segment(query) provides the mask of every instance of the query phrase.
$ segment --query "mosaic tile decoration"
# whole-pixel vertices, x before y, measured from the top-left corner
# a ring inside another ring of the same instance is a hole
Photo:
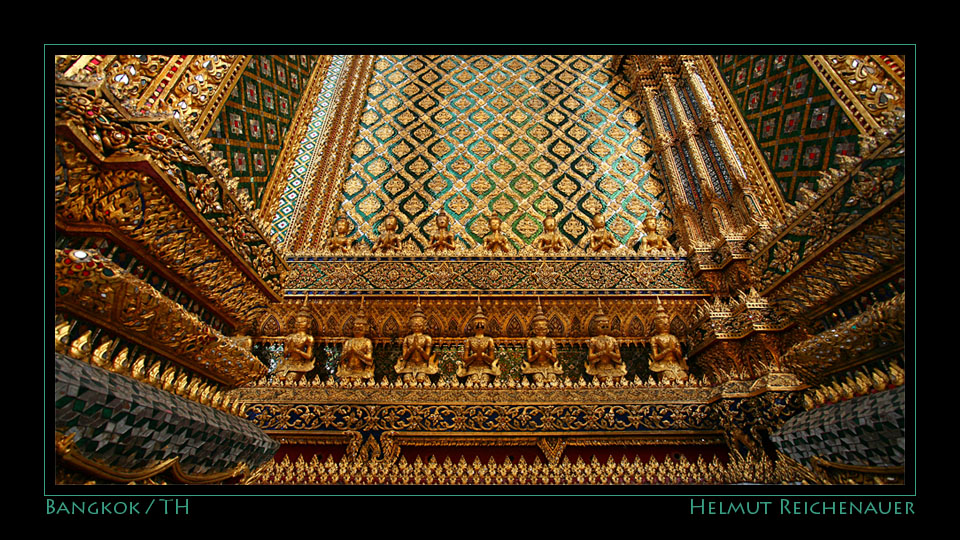
[[[753,136],[761,150],[786,200],[794,203],[798,189],[803,183],[815,191],[814,183],[822,170],[839,165],[834,155],[856,155],[859,132],[804,58],[799,55],[772,55],[762,56],[718,55],[715,59],[719,69]]]
[[[635,226],[650,212],[661,210],[664,186],[652,166],[652,143],[644,134],[643,119],[631,103],[631,91],[610,68],[610,56],[381,56],[377,58],[352,155],[352,164],[340,188],[343,212],[353,224],[350,237],[372,246],[382,220],[391,212],[399,219],[401,236],[424,249],[434,228],[433,217],[442,209],[450,216],[458,247],[471,249],[488,233],[487,217],[499,215],[515,249],[530,245],[541,232],[543,216],[556,214],[561,231],[572,243],[580,243],[589,230],[590,216],[603,211],[608,227],[620,242],[632,245],[640,236]],[[323,223],[323,237],[329,236],[331,223]]]
[[[239,178],[239,189],[246,189],[251,199],[259,208],[263,192],[281,150],[283,141],[317,60],[317,55],[254,55],[227,98],[205,136],[210,139],[214,153],[226,161],[233,176]]]
[[[905,430],[905,387],[901,386],[895,389],[863,396],[803,412],[788,420],[771,438],[780,450],[795,460],[805,462],[815,455],[833,462],[851,465],[872,466],[904,466]]]
[[[321,135],[324,131],[323,127],[328,118],[327,113],[333,102],[336,85],[342,73],[346,56],[342,55],[334,55],[329,68],[322,82],[322,88],[313,107],[306,133],[299,145],[297,154],[283,192],[280,198],[277,211],[273,221],[271,232],[276,236],[278,244],[284,241],[297,205],[298,199],[309,179],[314,177],[318,161],[322,155]]]
[[[271,458],[280,446],[252,424],[240,418],[141,383],[131,378],[108,371],[57,353],[55,360],[55,428],[68,436],[75,433],[76,450],[87,458],[112,467],[136,470],[147,468],[162,460],[179,457],[181,467],[187,474],[213,474],[233,470],[241,462],[253,469]]]

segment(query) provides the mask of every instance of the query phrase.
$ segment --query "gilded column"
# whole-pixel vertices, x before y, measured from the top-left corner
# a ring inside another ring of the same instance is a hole
[[[677,120],[677,146],[688,157],[694,178],[690,181],[698,183],[700,192],[704,194],[704,205],[710,209],[701,213],[707,217],[706,222],[710,235],[716,238],[722,237],[732,223],[731,217],[724,201],[726,197],[721,186],[712,181],[717,175],[706,162],[706,157],[700,151],[701,141],[695,118],[690,118],[686,113],[686,109],[677,89],[677,76],[672,74],[664,74],[662,86],[669,100]]]
[[[659,113],[657,103],[660,98],[655,86],[645,85],[640,89],[647,112],[647,117],[652,120],[654,134],[654,149],[659,159],[668,181],[669,190],[674,204],[675,217],[683,226],[679,227],[680,243],[689,251],[696,245],[704,242],[704,234],[699,222],[696,199],[684,189],[683,180],[675,162],[675,139],[665,125],[664,120]]]
[[[740,228],[749,226],[753,224],[766,223],[757,203],[757,195],[750,186],[742,164],[739,159],[725,130],[719,113],[698,71],[696,60],[687,56],[682,62],[681,71],[684,79],[691,90],[700,109],[698,124],[715,144],[733,186],[730,203],[730,211]]]

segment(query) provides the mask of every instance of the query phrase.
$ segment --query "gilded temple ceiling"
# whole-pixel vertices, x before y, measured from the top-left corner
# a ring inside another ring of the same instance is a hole
[[[641,116],[632,101],[632,90],[612,71],[610,56],[378,56],[373,65],[348,165],[331,197],[351,223],[349,235],[361,245],[372,245],[387,214],[398,218],[400,236],[422,249],[428,245],[438,211],[448,214],[458,248],[469,249],[481,243],[488,230],[488,219],[498,215],[513,247],[520,251],[540,236],[544,216],[555,215],[562,233],[573,245],[583,243],[592,215],[600,211],[617,240],[627,246],[639,240],[638,225],[647,214],[664,212],[664,186],[652,165],[653,150]],[[319,247],[329,234],[340,209],[317,219],[308,247]]]

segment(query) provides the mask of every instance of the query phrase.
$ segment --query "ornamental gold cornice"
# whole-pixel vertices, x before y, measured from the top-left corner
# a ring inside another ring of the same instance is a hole
[[[532,290],[542,294],[658,294],[675,296],[704,294],[705,290],[685,259],[669,255],[668,250],[652,251],[643,257],[629,250],[623,255],[600,259],[588,255],[564,257],[523,257],[496,259],[484,257],[373,257],[360,255],[345,257],[303,257],[287,259],[291,269],[284,293],[287,297],[320,296],[421,294],[428,295],[461,296],[477,294],[529,295]]]
[[[885,261],[902,259],[904,242],[903,199],[905,191],[904,134],[898,133],[891,137],[881,137],[875,140],[863,137],[861,143],[866,153],[865,158],[848,158],[840,168],[823,172],[818,193],[808,193],[789,211],[787,223],[781,228],[765,230],[751,240],[752,245],[761,246],[753,256],[752,270],[759,278],[766,295],[792,281],[808,266],[817,266],[825,255],[835,258],[845,256],[835,253],[838,246],[868,242],[869,246],[847,252],[846,258],[855,257],[857,253],[871,254],[865,259],[843,262],[840,267],[859,274],[864,265],[874,266],[877,254]],[[864,234],[864,230],[882,228],[880,239],[874,233]]]
[[[894,117],[902,121],[905,114],[904,64],[901,57],[878,55],[804,55],[806,60],[862,134],[875,137],[888,129],[885,125]]]
[[[890,354],[903,348],[906,317],[905,294],[901,293],[892,299],[871,305],[864,312],[841,324],[793,346],[782,357],[783,364],[808,382],[815,383],[828,373],[855,367],[877,357],[877,353]]]
[[[262,429],[297,433],[322,432],[331,430],[364,432],[397,431],[429,432],[450,435],[469,433],[493,433],[502,434],[556,432],[625,432],[653,430],[703,430],[715,432],[719,427],[710,405],[698,404],[589,405],[581,404],[530,404],[514,405],[493,403],[469,405],[453,404],[399,404],[395,405],[315,404],[288,404],[256,403],[246,409],[248,419]]]
[[[572,462],[568,457],[545,463],[538,457],[528,463],[522,456],[515,462],[509,458],[498,464],[492,457],[486,464],[477,457],[470,461],[464,456],[455,461],[448,456],[441,460],[432,455],[422,460],[419,456],[411,462],[401,456],[394,462],[365,462],[346,457],[337,462],[331,458],[321,461],[315,453],[308,461],[301,455],[294,460],[287,456],[277,462],[270,463],[249,483],[267,485],[292,484],[341,485],[568,485],[715,484],[796,482],[802,478],[798,470],[788,469],[764,457],[744,456],[734,451],[727,463],[721,463],[715,454],[710,462],[700,456],[692,463],[682,455],[676,460],[668,456],[661,461],[653,457],[645,462],[639,458],[601,461],[595,456],[587,460],[579,458]]]
[[[63,250],[55,254],[56,308],[93,322],[117,334],[157,352],[191,370],[220,383],[235,386],[263,377],[267,372],[266,367],[246,350],[211,328],[181,306],[162,295],[153,288],[93,251]]]
[[[201,301],[212,302],[231,317],[243,319],[253,306],[280,299],[276,294],[287,268],[257,224],[250,220],[238,200],[225,185],[215,167],[208,166],[201,152],[191,145],[175,123],[157,123],[124,119],[104,88],[68,87],[61,84],[58,89],[57,153],[55,193],[58,227],[77,233],[111,233],[118,242],[134,244],[134,250],[145,253],[204,293]],[[194,256],[216,267],[219,277],[231,276],[231,284],[206,281],[198,277]]]

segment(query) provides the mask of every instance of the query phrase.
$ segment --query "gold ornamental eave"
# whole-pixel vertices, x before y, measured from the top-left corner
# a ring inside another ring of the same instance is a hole
[[[180,305],[165,297],[154,288],[92,251],[84,251],[82,258],[77,250],[63,250],[56,253],[54,271],[56,288],[55,307],[85,319],[131,341],[141,345],[195,372],[228,386],[235,386],[259,379],[268,373],[266,367],[248,352],[210,327]]]
[[[545,439],[555,439],[565,446],[595,447],[600,446],[644,446],[674,444],[691,445],[705,445],[724,444],[723,432],[719,430],[665,430],[631,433],[598,431],[570,432],[557,431],[527,432],[500,432],[496,434],[480,433],[422,432],[394,432],[391,437],[398,445],[416,447],[512,446],[541,446]],[[333,430],[310,433],[293,433],[283,430],[263,430],[266,434],[281,444],[330,445],[348,445],[354,440],[350,432]]]
[[[83,456],[76,447],[75,434],[66,436],[56,431],[55,436],[55,446],[57,454],[67,465],[82,472],[107,481],[127,483],[144,481],[165,473],[169,474],[176,482],[187,484],[213,484],[248,475],[250,472],[246,464],[241,463],[231,470],[226,472],[201,475],[189,474],[183,471],[180,465],[180,457],[175,457],[158,462],[154,466],[136,470],[121,469]]]
[[[267,297],[267,301],[279,301],[281,296],[265,283],[261,278],[245,261],[241,259],[220,234],[197,211],[184,195],[150,157],[141,154],[104,157],[88,139],[85,134],[72,123],[58,122],[56,126],[56,134],[80,145],[94,164],[109,170],[134,170],[143,174],[154,182],[175,205],[179,211],[198,227],[201,234],[213,242],[238,270],[242,273]],[[128,238],[128,245],[137,243],[111,225],[100,223],[70,223],[62,221],[57,215],[56,224],[74,232],[83,232],[88,225],[95,225],[93,232],[100,232],[105,228],[113,233],[114,237],[119,239]],[[173,123],[169,124],[186,140],[178,125]],[[278,261],[286,267],[285,261],[277,256]]]

